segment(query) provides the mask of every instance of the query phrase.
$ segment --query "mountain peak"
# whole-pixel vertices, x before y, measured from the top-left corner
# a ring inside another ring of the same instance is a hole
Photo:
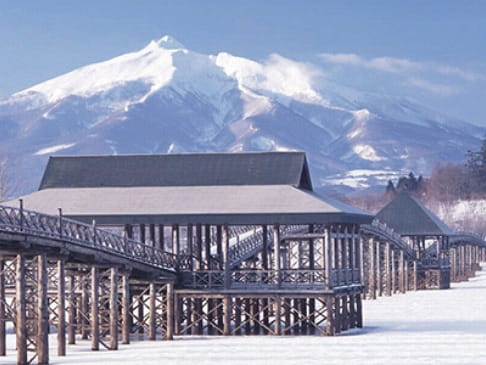
[[[176,40],[176,39],[169,35],[164,35],[163,37],[157,40],[152,40],[149,45],[149,46],[167,49],[183,49],[186,47],[185,46]]]

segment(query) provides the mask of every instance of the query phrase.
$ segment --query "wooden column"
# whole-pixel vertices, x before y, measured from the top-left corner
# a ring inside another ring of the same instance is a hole
[[[325,301],[327,308],[326,329],[326,335],[330,336],[334,336],[335,334],[335,315],[337,310],[336,297],[332,296],[327,296]]]
[[[5,291],[5,275],[4,271],[5,267],[4,263],[4,258],[0,256],[0,356],[6,356],[6,319],[5,302],[6,298]]]
[[[99,338],[100,334],[99,321],[99,283],[98,270],[95,266],[91,266],[91,314],[90,318],[91,334],[91,350],[95,351],[99,350]]]
[[[81,299],[80,297],[81,302],[80,304],[81,314],[79,322],[79,325],[81,329],[81,333],[82,339],[88,339],[89,329],[89,321],[84,316],[88,316],[89,310],[89,297],[88,284],[88,280],[86,276],[83,276],[79,278],[81,285]]]
[[[392,261],[391,254],[391,246],[390,242],[386,242],[385,253],[386,274],[386,295],[391,297],[392,293],[392,276],[391,259]]]
[[[122,344],[130,344],[130,298],[129,277],[129,273],[125,272],[122,275]]]
[[[189,256],[189,270],[192,271],[193,269],[193,226],[192,224],[188,224],[186,228],[186,236],[187,252]]]
[[[405,290],[408,291],[409,289],[409,264],[407,259],[405,262],[404,270],[405,286]]]
[[[401,293],[405,293],[405,274],[404,265],[405,267],[404,260],[404,254],[403,250],[400,250],[399,255],[399,263],[398,267],[399,281],[399,290]]]
[[[274,224],[273,229],[273,235],[274,257],[274,262],[273,262],[275,273],[276,271],[276,281],[277,287],[280,287],[281,283],[280,268],[280,258],[281,254],[280,241],[280,228],[279,224]]]
[[[149,335],[148,333],[149,340],[156,340],[156,293],[155,284],[154,282],[150,282],[149,287]]]
[[[392,250],[391,255],[391,262],[392,280],[392,284],[391,282],[392,290],[392,294],[396,292],[397,282],[396,260],[396,251],[394,250]]]
[[[334,288],[334,279],[332,273],[332,269],[333,251],[333,247],[330,235],[330,229],[326,227],[324,231],[323,248],[323,255],[325,255],[325,272],[327,283],[329,288]]]
[[[166,339],[169,340],[173,340],[174,324],[174,295],[173,284],[174,283],[170,282],[167,285],[167,316],[166,321],[167,319],[167,324]]]
[[[263,245],[261,254],[262,256],[262,268],[267,271],[269,267],[268,262],[268,229],[267,225],[263,225],[262,228],[262,245]]]
[[[37,256],[38,275],[37,282],[37,336],[36,334],[37,342],[37,361],[39,365],[45,365],[49,363],[49,344],[48,340],[49,328],[48,295],[47,291],[48,287],[47,260],[45,253]]]
[[[155,225],[154,224],[150,224],[149,227],[149,241],[150,245],[156,247],[155,229]]]
[[[110,330],[110,339],[109,350],[118,350],[118,281],[117,283],[118,275],[118,271],[116,267],[112,267],[110,270],[110,294],[109,298],[110,316],[110,324],[109,322]]]
[[[275,318],[274,325],[275,335],[280,335],[282,334],[281,323],[281,298],[278,296],[274,298],[275,301],[274,306],[275,304],[274,310],[275,314]]]
[[[139,225],[140,237],[140,241],[144,243],[146,242],[145,225],[146,224],[141,224]]]
[[[231,275],[229,259],[229,238],[228,225],[223,225],[222,228],[221,236],[222,246],[222,254],[224,274],[224,287],[225,289],[229,289],[231,285]]]
[[[228,294],[223,297],[223,335],[227,336],[230,335],[231,330],[230,326],[231,314],[231,298]]]
[[[376,258],[375,249],[375,245],[372,237],[368,240],[369,250],[369,278],[368,282],[369,282],[368,288],[370,297],[372,299],[376,299],[376,285],[375,278],[376,274],[375,263]]]
[[[200,270],[203,269],[202,260],[202,245],[203,247],[202,240],[202,228],[201,224],[197,224],[196,227],[196,239],[195,246],[196,254],[195,252],[196,260],[196,270]]]
[[[224,270],[223,258],[222,237],[222,226],[217,224],[216,229],[216,251],[218,262],[218,269],[220,270]]]
[[[57,324],[57,352],[58,356],[66,356],[66,332],[65,309],[65,264],[63,260],[58,260],[57,263],[58,285],[57,292],[57,297],[58,301],[57,312],[58,319]]]
[[[206,226],[205,224],[205,233],[204,246],[206,265],[206,269],[210,270],[211,268],[211,226],[207,224]]]
[[[158,245],[157,247],[164,251],[165,251],[165,237],[164,226],[163,224],[159,224],[159,236]]]
[[[68,319],[69,323],[68,330],[68,344],[75,344],[76,326],[76,305],[75,282],[75,277],[71,274],[69,277],[69,298]]]
[[[172,253],[175,255],[179,255],[180,251],[179,234],[179,226],[178,224],[174,224],[173,226],[172,224]]]
[[[381,245],[379,241],[375,241],[376,247],[376,252],[375,250],[376,256],[376,284],[377,292],[378,296],[382,296],[382,284],[383,276],[381,254]]]
[[[416,291],[418,290],[418,273],[417,264],[417,260],[414,260],[413,263],[413,290]]]
[[[17,364],[27,364],[27,337],[26,314],[26,293],[25,289],[26,285],[25,280],[25,259],[23,255],[20,254],[16,256],[16,317],[16,322],[15,324],[16,334]]]

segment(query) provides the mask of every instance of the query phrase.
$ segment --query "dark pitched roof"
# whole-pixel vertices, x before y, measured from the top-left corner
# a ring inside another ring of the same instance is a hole
[[[118,187],[80,188],[54,188],[41,190],[22,197],[26,209],[52,214],[58,214],[57,208],[62,208],[65,216],[89,222],[94,218],[98,224],[151,223],[176,223],[183,224],[192,223],[215,224],[268,224],[279,223],[284,224],[341,223],[370,223],[373,217],[365,212],[327,198],[322,198],[311,192],[287,185],[265,185],[223,186]],[[6,205],[18,206],[18,200],[3,203]]]
[[[401,192],[387,205],[376,214],[376,218],[381,222],[385,223],[394,229],[399,235],[453,235],[452,230],[433,213],[429,210],[419,201],[406,192]]]
[[[308,190],[312,190],[312,185],[305,154],[304,152],[266,152],[262,153],[206,153],[147,155],[85,156],[62,156],[50,157],[39,190],[51,188],[117,187],[166,186],[199,186],[222,185],[289,185]]]

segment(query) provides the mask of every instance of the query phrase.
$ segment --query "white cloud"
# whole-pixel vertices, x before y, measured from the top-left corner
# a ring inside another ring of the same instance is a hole
[[[322,53],[318,56],[325,61],[331,63],[345,65],[350,65],[372,69],[375,69],[380,71],[396,73],[400,73],[408,71],[416,71],[421,70],[426,66],[422,63],[406,59],[387,57],[380,57],[368,59],[355,54],[338,54]]]
[[[460,93],[461,91],[459,88],[447,85],[431,82],[420,78],[412,77],[407,81],[411,84],[424,90],[431,92],[435,94],[444,96],[448,96]]]
[[[469,71],[464,70],[460,68],[431,62],[424,62],[414,61],[406,58],[382,57],[377,57],[368,59],[353,53],[322,53],[318,56],[323,60],[328,63],[353,66],[393,73],[406,73],[410,74],[423,72],[436,73],[443,75],[455,77],[468,81],[476,81],[486,78],[484,75]]]

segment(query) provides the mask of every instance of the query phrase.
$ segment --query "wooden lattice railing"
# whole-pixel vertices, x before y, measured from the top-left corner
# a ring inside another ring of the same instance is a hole
[[[371,225],[361,225],[360,230],[363,234],[373,235],[387,240],[398,248],[404,251],[407,256],[411,258],[415,257],[415,254],[412,248],[404,241],[402,239],[391,227],[389,227],[384,223],[382,223],[376,219],[374,219]]]
[[[61,241],[75,245],[92,248],[115,255],[150,266],[163,269],[175,269],[177,266],[177,258],[172,254],[159,249],[98,228],[93,225],[86,224],[73,220],[65,218],[60,214],[59,216],[54,216],[18,208],[0,206],[0,231],[26,234],[44,238],[52,239]]]

